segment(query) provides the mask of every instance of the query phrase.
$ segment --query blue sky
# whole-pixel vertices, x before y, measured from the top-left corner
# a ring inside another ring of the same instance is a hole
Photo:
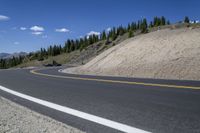
[[[41,47],[45,48],[52,44],[63,44],[68,39],[79,38],[80,36],[84,36],[88,33],[92,31],[97,32],[97,33],[109,27],[121,25],[125,25],[129,22],[136,21],[142,17],[146,17],[150,21],[155,16],[164,16],[172,22],[175,22],[183,19],[187,14],[191,19],[200,20],[200,0],[0,0],[0,52],[8,52],[8,53],[24,51],[27,52],[34,51],[40,49]]]

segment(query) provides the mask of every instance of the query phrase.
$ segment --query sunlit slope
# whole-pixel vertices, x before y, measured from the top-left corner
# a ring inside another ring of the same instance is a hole
[[[87,74],[108,75],[122,76],[135,77],[158,78],[179,79],[185,79],[200,80],[200,28],[191,29],[193,28],[182,28],[180,29],[166,29],[160,30],[135,37],[124,41],[118,45],[111,48],[99,55],[88,63],[83,66],[75,68],[65,70],[66,72],[75,73]]]

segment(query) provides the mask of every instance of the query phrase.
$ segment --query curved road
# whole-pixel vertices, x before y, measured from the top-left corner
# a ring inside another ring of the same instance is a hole
[[[90,133],[134,132],[179,133],[200,133],[200,81],[187,81],[173,80],[147,79],[133,78],[111,77],[95,76],[77,75],[60,73],[57,71],[61,68],[52,68],[50,69],[33,70],[33,71],[23,69],[9,70],[0,70],[0,95],[40,113],[47,115],[55,119]],[[5,88],[24,95],[37,99],[28,100],[20,95],[14,95],[11,93],[7,92],[2,88]],[[50,104],[43,102],[49,106],[46,106],[38,103],[33,100],[41,100],[48,101]],[[51,105],[55,107],[54,109],[50,107]],[[62,108],[65,111],[61,111]]]

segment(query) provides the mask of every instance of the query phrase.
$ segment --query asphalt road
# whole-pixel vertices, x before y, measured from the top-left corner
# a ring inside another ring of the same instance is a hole
[[[59,68],[54,68],[52,69],[48,69],[36,71],[36,73],[30,73],[30,70],[19,69],[15,70],[0,70],[0,85],[18,92],[40,99],[44,100],[74,109],[106,119],[150,132],[163,133],[200,133],[200,81],[185,81],[173,80],[147,79],[133,78],[111,77],[90,76],[66,74],[57,72]],[[121,132],[118,130],[87,120],[40,105],[0,90],[0,95],[38,112],[49,116],[55,119],[90,133],[104,133]]]

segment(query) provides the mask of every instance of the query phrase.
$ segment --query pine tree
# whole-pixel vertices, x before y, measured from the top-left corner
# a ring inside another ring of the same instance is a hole
[[[122,27],[122,24],[121,26],[117,28],[117,35],[118,35],[122,36],[125,32],[125,28]]]
[[[75,50],[75,45],[74,40],[71,40],[70,51],[71,52]]]
[[[107,37],[106,34],[105,30],[104,30],[101,35],[101,40],[106,40]]]
[[[167,24],[168,25],[170,25],[170,21],[168,19]]]
[[[153,24],[153,26],[157,26],[157,24],[158,18],[156,17],[154,17]]]
[[[148,28],[147,30],[148,26],[147,21],[145,17],[142,21],[140,28],[141,26],[141,32],[143,33],[147,33],[148,32]]]
[[[129,38],[130,38],[134,36],[133,31],[131,30],[129,30],[129,36],[128,34]]]
[[[137,26],[135,22],[132,22],[131,26],[131,30],[135,31],[137,28]]]
[[[164,16],[162,16],[161,19],[161,25],[166,25],[166,20]]]
[[[131,26],[129,22],[127,29],[128,31],[131,30]]]
[[[50,46],[47,51],[48,51],[48,55],[51,56],[53,55],[53,50],[52,46]]]
[[[184,23],[190,23],[189,17],[187,16],[185,16],[184,21]]]
[[[114,26],[113,29],[111,31],[111,38],[113,42],[117,37],[116,28]]]
[[[149,25],[150,28],[154,27],[153,26],[153,22],[151,21]]]
[[[153,25],[156,27],[161,25],[161,18],[158,17],[154,17]]]
[[[70,50],[71,46],[71,42],[68,38],[67,43],[67,52],[70,53],[71,51],[70,52],[71,48]]]

